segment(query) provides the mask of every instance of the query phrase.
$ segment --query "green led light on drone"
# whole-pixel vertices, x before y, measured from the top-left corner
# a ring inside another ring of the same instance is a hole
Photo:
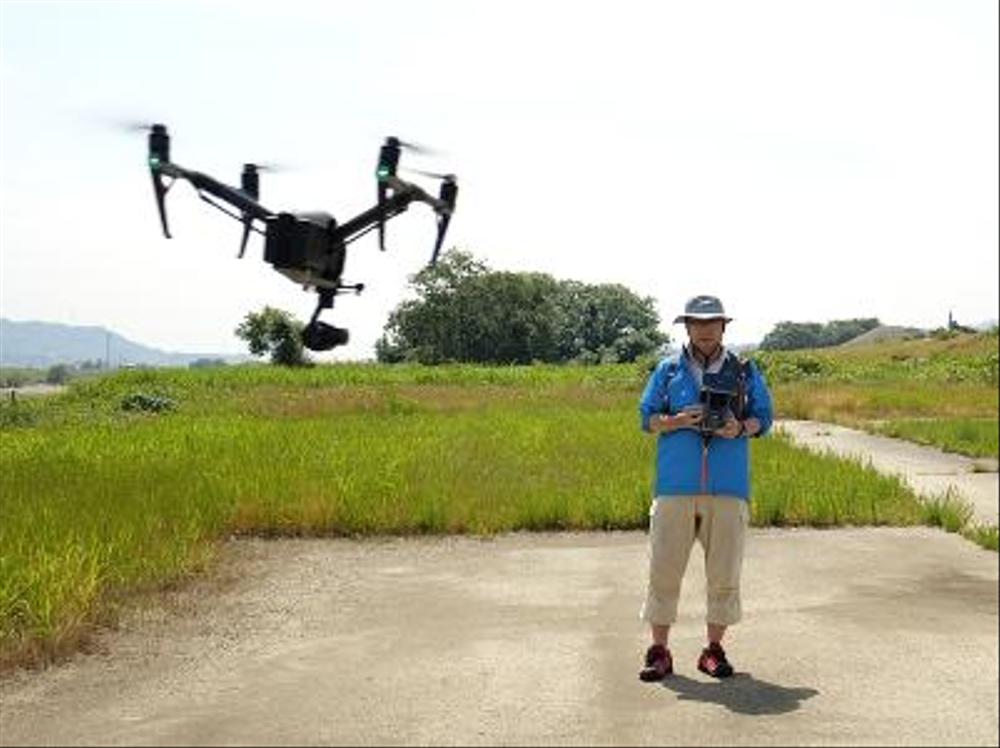
[[[382,180],[387,179],[390,175],[390,168],[384,165],[380,165],[376,172],[378,179]]]
[[[159,167],[160,163],[160,159],[156,156],[149,156],[149,163],[150,167],[155,168]]]

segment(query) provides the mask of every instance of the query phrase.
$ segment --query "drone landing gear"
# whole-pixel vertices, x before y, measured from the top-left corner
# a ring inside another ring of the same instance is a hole
[[[324,323],[318,320],[319,315],[323,309],[332,308],[335,296],[343,290],[352,289],[359,295],[363,289],[365,284],[358,284],[354,285],[341,285],[331,289],[318,289],[319,298],[317,306],[309,322],[302,331],[302,340],[304,345],[312,351],[325,351],[347,343],[349,338],[349,330]]]

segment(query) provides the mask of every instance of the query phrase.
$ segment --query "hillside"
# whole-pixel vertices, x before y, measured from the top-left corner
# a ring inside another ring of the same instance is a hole
[[[0,317],[0,364],[12,367],[32,367],[45,368],[59,363],[71,364],[89,361],[109,359],[113,367],[135,364],[154,366],[185,366],[198,359],[219,358],[231,362],[249,360],[248,356],[229,354],[219,354],[168,352],[133,341],[103,327],[91,326],[79,326],[37,321],[16,321]]]
[[[843,347],[861,346],[889,341],[915,339],[926,337],[929,332],[918,328],[887,325],[881,325],[877,327],[840,344]]]

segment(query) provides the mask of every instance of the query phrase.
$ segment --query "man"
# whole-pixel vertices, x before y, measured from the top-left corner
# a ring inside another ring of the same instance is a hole
[[[749,438],[764,435],[772,424],[771,398],[764,378],[753,363],[741,359],[724,347],[721,340],[729,320],[718,297],[698,296],[690,299],[674,323],[685,323],[689,341],[680,354],[662,360],[651,375],[640,401],[641,424],[644,431],[658,435],[655,496],[650,512],[650,563],[648,592],[640,617],[650,624],[652,640],[639,677],[645,681],[659,681],[673,672],[673,659],[667,643],[671,626],[675,622],[682,579],[695,538],[704,549],[707,584],[707,643],[697,662],[698,669],[715,678],[726,678],[734,673],[721,643],[727,628],[741,618],[740,581],[745,531],[749,521]]]

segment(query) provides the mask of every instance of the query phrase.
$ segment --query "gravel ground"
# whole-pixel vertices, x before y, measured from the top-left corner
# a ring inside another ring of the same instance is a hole
[[[998,723],[998,557],[956,536],[923,527],[838,530],[753,530],[749,539],[744,577],[744,621],[731,629],[726,643],[739,674],[726,682],[711,681],[693,666],[703,638],[704,582],[700,552],[693,552],[672,642],[678,673],[663,684],[643,684],[636,678],[646,634],[637,616],[645,584],[645,533],[512,534],[493,539],[443,538],[372,540],[237,540],[226,543],[215,572],[126,615],[118,629],[101,634],[96,652],[41,672],[19,672],[0,681],[0,745],[74,745],[497,744],[706,745],[997,745]]]

